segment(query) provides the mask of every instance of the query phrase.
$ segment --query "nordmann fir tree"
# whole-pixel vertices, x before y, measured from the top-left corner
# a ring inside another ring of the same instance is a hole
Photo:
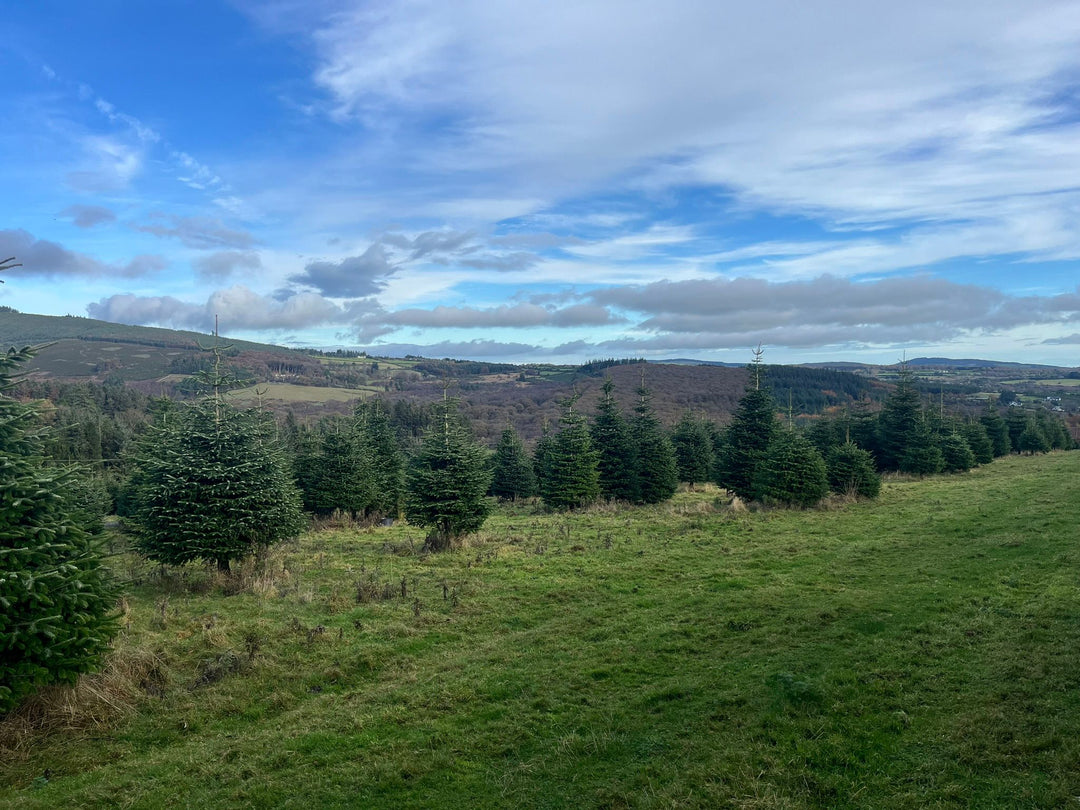
[[[634,501],[638,500],[638,483],[636,469],[636,454],[628,425],[614,397],[614,385],[611,379],[606,378],[602,388],[602,393],[589,429],[592,446],[598,455],[598,480],[601,497],[617,500]]]
[[[532,497],[536,492],[536,479],[530,459],[518,434],[512,427],[508,426],[503,432],[492,461],[492,470],[493,474],[491,492],[497,497],[509,500],[515,500]]]
[[[761,384],[764,371],[762,363],[763,351],[760,346],[754,352],[754,359],[749,368],[751,376],[751,385],[740,400],[733,418],[726,431],[723,452],[717,464],[718,484],[732,491],[742,499],[751,499],[754,495],[753,481],[756,469],[778,430],[775,402],[769,390]]]
[[[709,480],[713,464],[713,445],[707,424],[687,411],[676,425],[672,433],[672,443],[674,448],[679,481],[690,483],[691,489],[695,484]]]
[[[386,517],[396,518],[400,512],[403,495],[404,460],[387,406],[382,400],[374,399],[357,406],[354,416],[358,451],[367,460],[370,469],[372,498],[369,508],[372,513]]]
[[[486,497],[491,478],[484,449],[476,443],[456,414],[456,402],[448,398],[445,388],[443,400],[436,408],[433,421],[409,467],[404,510],[409,523],[429,529],[426,546],[436,551],[452,548],[465,536],[480,529],[492,508]]]
[[[221,348],[215,348],[213,368],[199,377],[211,394],[196,403],[169,411],[145,434],[136,453],[134,534],[136,549],[149,559],[166,564],[182,564],[194,561],[213,562],[222,572],[230,571],[230,564],[276,542],[297,535],[304,525],[299,496],[269,415],[258,409],[240,410],[225,402],[224,390],[236,381],[221,369]]]
[[[764,503],[807,508],[814,506],[824,498],[829,489],[825,462],[816,447],[805,436],[788,427],[779,431],[755,466],[753,477],[753,496]]]
[[[73,469],[51,469],[42,458],[43,433],[38,424],[38,409],[15,401],[6,395],[15,382],[13,371],[33,356],[31,348],[0,353],[0,716],[42,685],[74,681],[79,674],[95,668],[117,627],[112,613],[118,591],[102,562],[97,540],[70,517],[65,491],[73,477]]]
[[[563,414],[560,420],[562,428],[553,438],[548,457],[547,468],[541,484],[541,496],[545,505],[551,509],[564,510],[587,506],[600,498],[598,456],[593,448],[585,418],[573,409],[580,395],[576,393],[563,403]]]
[[[662,428],[652,407],[650,391],[645,384],[645,365],[641,366],[641,382],[638,392],[639,399],[631,425],[630,434],[635,447],[635,462],[638,490],[638,501],[642,503],[659,503],[670,498],[676,491],[678,484],[678,475],[674,450],[666,431]]]

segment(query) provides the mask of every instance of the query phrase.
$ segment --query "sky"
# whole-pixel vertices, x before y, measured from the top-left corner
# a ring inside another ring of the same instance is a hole
[[[0,100],[6,119],[0,130],[0,254],[23,264],[4,273],[0,304],[23,311],[210,332],[217,315],[222,334],[288,345],[513,362],[575,362],[612,357],[685,358],[745,362],[760,342],[767,362],[855,361],[892,363],[904,357],[941,355],[1080,366],[1080,2],[1035,1],[699,0],[264,0],[0,0]]]

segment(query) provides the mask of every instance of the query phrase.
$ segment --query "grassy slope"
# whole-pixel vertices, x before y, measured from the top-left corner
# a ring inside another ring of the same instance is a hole
[[[0,313],[0,344],[21,346],[61,340],[93,338],[97,340],[111,340],[121,343],[132,341],[160,341],[171,346],[197,348],[199,344],[210,345],[215,338],[206,334],[191,331],[118,324],[84,317],[66,316],[50,316],[22,313]],[[272,351],[288,351],[280,346],[223,338],[230,345],[240,349]]]
[[[136,714],[110,728],[38,738],[18,755],[3,756],[0,805],[16,807],[92,806],[483,807],[1053,807],[1069,805],[1080,792],[1080,521],[1080,453],[1006,459],[962,477],[887,483],[880,501],[829,511],[732,515],[713,506],[714,493],[687,493],[657,508],[555,516],[502,510],[471,549],[427,559],[410,553],[420,534],[410,527],[319,533],[279,550],[255,592],[224,597],[198,570],[172,581],[149,578],[136,565],[130,628],[119,643],[121,658],[152,649],[167,676]],[[393,598],[356,603],[357,582],[392,585]],[[206,685],[226,662],[238,670]]]

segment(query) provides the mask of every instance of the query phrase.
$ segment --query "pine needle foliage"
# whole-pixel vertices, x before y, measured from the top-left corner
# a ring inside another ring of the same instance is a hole
[[[541,435],[533,449],[532,460],[533,471],[536,478],[538,493],[543,491],[551,474],[552,460],[552,453],[554,446],[554,436],[551,432],[545,419]]]
[[[369,511],[379,515],[395,517],[399,514],[403,497],[404,479],[404,460],[388,408],[381,400],[376,399],[359,404],[355,412],[355,429],[357,453],[366,460],[368,468],[370,500],[367,507]]]
[[[944,464],[942,453],[921,414],[915,422],[911,432],[906,435],[906,442],[899,460],[899,471],[920,476],[936,474],[942,471]]]
[[[1012,448],[1008,426],[996,409],[989,405],[986,411],[979,419],[991,441],[993,448],[993,454],[995,458],[1007,455],[1011,452]]]
[[[648,504],[659,503],[670,498],[677,489],[679,479],[674,448],[668,435],[661,425],[651,404],[651,394],[644,384],[644,371],[642,371],[642,384],[638,391],[639,399],[631,426],[630,434],[635,447],[635,462],[639,502]]]
[[[598,454],[599,485],[601,496],[608,499],[628,501],[637,501],[639,496],[635,447],[630,434],[630,428],[615,399],[613,382],[609,377],[604,383],[601,395],[590,425],[590,436],[593,447]]]
[[[975,464],[980,465],[991,463],[994,458],[994,447],[985,426],[981,422],[971,421],[964,425],[962,431],[964,437],[972,451]]]
[[[763,385],[762,377],[761,352],[759,348],[750,367],[753,387],[748,389],[740,400],[735,413],[725,433],[724,448],[717,465],[717,483],[733,492],[741,498],[749,500],[755,496],[754,482],[756,468],[763,458],[778,430],[775,401],[769,389]]]
[[[118,591],[103,563],[97,539],[72,518],[65,490],[73,480],[74,470],[50,468],[43,459],[43,433],[38,424],[38,408],[17,402],[5,395],[16,381],[13,372],[35,354],[30,347],[0,354],[0,715],[8,711],[43,684],[70,682],[98,665],[117,627],[112,612]]]
[[[598,455],[592,446],[589,429],[584,417],[573,408],[579,398],[576,394],[563,404],[563,414],[560,420],[561,430],[553,438],[547,460],[547,468],[541,487],[541,497],[548,508],[562,510],[584,507],[596,501],[600,497]]]
[[[492,466],[492,480],[491,493],[497,497],[509,500],[514,500],[532,497],[536,492],[536,479],[530,459],[518,434],[512,427],[507,427],[503,432],[495,451]]]
[[[753,496],[764,503],[807,508],[818,504],[829,491],[826,465],[816,447],[803,435],[788,428],[778,432],[754,470]]]
[[[879,494],[881,486],[881,477],[877,471],[872,454],[850,441],[834,447],[826,455],[826,464],[829,487],[835,493],[874,499]]]
[[[1017,452],[1031,454],[1048,452],[1053,448],[1050,441],[1037,421],[1033,418],[1029,418],[1016,443]]]
[[[672,442],[674,449],[679,480],[692,485],[710,480],[714,460],[712,438],[706,424],[687,411],[676,425],[672,433]]]
[[[141,440],[136,455],[134,532],[136,549],[150,560],[174,566],[195,561],[214,562],[221,571],[228,571],[232,562],[300,532],[304,526],[299,497],[271,417],[258,409],[240,410],[227,403],[221,393],[228,381],[216,369],[206,378],[214,393],[197,403],[168,410]]]
[[[434,419],[408,469],[404,512],[408,522],[428,529],[427,546],[432,550],[445,550],[458,545],[461,539],[481,528],[492,508],[486,496],[491,482],[486,452],[473,438],[456,413],[456,402],[444,396],[443,401],[436,407]]]
[[[952,432],[942,438],[940,445],[942,456],[942,471],[947,472],[968,472],[975,464],[975,456],[966,439],[959,432]]]
[[[923,474],[938,471],[928,458],[934,455],[929,449],[932,439],[923,415],[921,398],[915,384],[914,374],[904,362],[900,369],[896,387],[886,400],[878,419],[879,439],[878,463],[882,470],[901,470]]]

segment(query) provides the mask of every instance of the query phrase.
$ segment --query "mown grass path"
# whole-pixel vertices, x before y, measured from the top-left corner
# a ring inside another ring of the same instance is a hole
[[[0,805],[18,807],[676,807],[1068,807],[1080,799],[1080,452],[1031,458],[1008,457],[964,476],[887,483],[879,500],[828,511],[733,514],[715,505],[716,492],[683,493],[658,508],[592,511],[570,516],[532,514],[531,508],[501,510],[471,548],[438,556],[416,555],[419,533],[410,527],[311,534],[276,552],[265,575],[240,594],[227,595],[202,572],[162,580],[134,565],[131,625],[119,642],[118,659],[153,653],[161,664],[136,713],[105,728],[39,736],[4,761]]]

